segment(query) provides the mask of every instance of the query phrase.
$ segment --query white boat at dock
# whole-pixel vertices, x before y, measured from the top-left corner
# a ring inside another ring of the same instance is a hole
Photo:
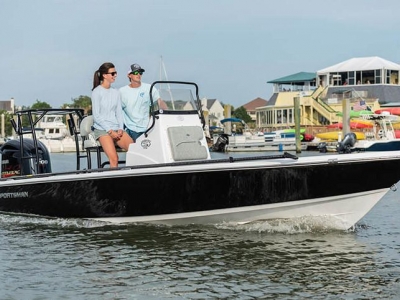
[[[236,118],[228,118],[221,120],[221,123],[233,122],[237,122],[242,124],[244,131],[240,134],[232,132],[228,134],[226,133],[213,134],[213,142],[212,151],[219,152],[252,152],[275,151],[296,151],[296,139],[293,133],[286,130],[280,130],[269,133],[257,132],[251,132],[246,124],[243,120]],[[308,146],[304,143],[301,143],[300,150],[306,150]]]
[[[68,126],[64,123],[65,115],[58,115],[46,114],[37,122],[38,124],[35,130],[36,138],[45,145],[49,152],[53,153],[76,152],[76,146],[75,137],[71,135]],[[32,134],[25,134],[25,138],[32,138]],[[78,146],[83,150],[82,149],[81,145]]]

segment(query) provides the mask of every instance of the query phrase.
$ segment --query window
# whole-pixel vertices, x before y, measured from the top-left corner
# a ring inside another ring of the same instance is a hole
[[[348,72],[348,81],[347,81],[349,85],[354,85],[355,83],[355,71],[352,71]]]
[[[383,81],[387,84],[390,84],[391,71],[390,70],[386,70],[385,75],[386,75],[385,77],[385,81]]]
[[[373,83],[378,84],[382,83],[381,70],[375,70],[375,82]]]

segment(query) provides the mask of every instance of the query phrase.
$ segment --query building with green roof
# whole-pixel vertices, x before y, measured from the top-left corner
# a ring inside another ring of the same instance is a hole
[[[273,85],[273,93],[265,106],[256,108],[256,127],[266,131],[294,127],[294,97],[300,97],[300,120],[301,126],[323,126],[343,121],[338,115],[342,110],[342,103],[345,99],[349,100],[351,108],[362,99],[367,105],[367,109],[375,111],[382,105],[397,103],[400,107],[400,87],[399,83],[400,65],[377,57],[365,57],[363,58],[354,58],[316,72],[300,72],[266,82]]]

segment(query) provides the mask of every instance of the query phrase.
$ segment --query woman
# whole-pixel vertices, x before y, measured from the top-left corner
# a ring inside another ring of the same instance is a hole
[[[102,64],[94,74],[92,94],[92,107],[94,123],[94,134],[97,141],[98,139],[102,147],[110,162],[110,167],[118,167],[118,155],[114,144],[116,144],[123,149],[128,150],[129,144],[134,142],[123,129],[123,119],[120,95],[118,90],[111,87],[111,84],[115,81],[117,74],[115,67],[112,63],[107,62]]]

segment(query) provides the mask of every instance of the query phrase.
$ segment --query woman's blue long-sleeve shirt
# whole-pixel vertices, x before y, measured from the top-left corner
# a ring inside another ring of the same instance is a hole
[[[122,110],[121,99],[119,91],[111,87],[107,89],[100,85],[92,91],[92,108],[94,123],[94,128],[107,131],[114,130],[123,129],[123,117]]]

